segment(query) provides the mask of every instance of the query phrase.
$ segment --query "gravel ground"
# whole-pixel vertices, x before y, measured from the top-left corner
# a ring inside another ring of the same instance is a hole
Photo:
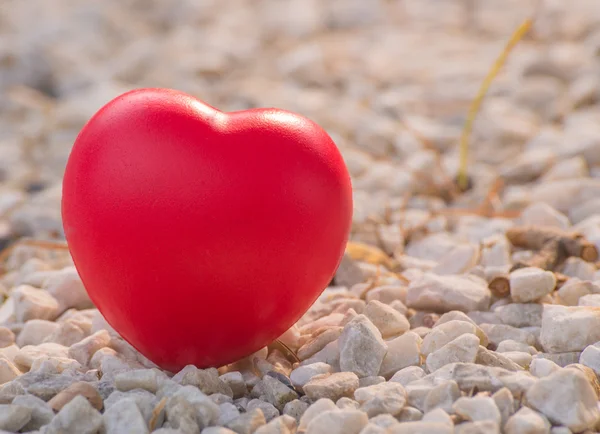
[[[189,365],[178,373],[162,372],[112,331],[89,299],[65,250],[21,244],[7,255],[0,284],[0,432],[60,433],[257,434],[543,433],[562,434],[600,431],[600,274],[597,263],[600,246],[600,13],[597,0],[545,1],[531,36],[519,44],[492,88],[475,125],[469,166],[473,189],[459,195],[451,181],[458,167],[458,141],[470,100],[512,31],[532,10],[534,1],[384,0],[209,0],[201,1],[105,0],[101,2],[66,0],[3,0],[0,10],[0,246],[28,237],[38,240],[61,239],[60,184],[68,152],[80,127],[101,105],[122,92],[140,86],[171,87],[186,91],[225,111],[270,105],[300,112],[324,126],[338,143],[353,177],[355,208],[351,241],[332,285],[280,342],[230,366],[201,370]]]

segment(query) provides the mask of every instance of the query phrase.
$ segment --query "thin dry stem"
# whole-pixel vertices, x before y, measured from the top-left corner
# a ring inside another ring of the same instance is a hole
[[[458,185],[461,190],[466,190],[468,185],[468,177],[467,173],[468,165],[468,151],[469,141],[472,131],[474,122],[483,101],[494,79],[497,75],[502,67],[506,62],[510,53],[519,41],[528,33],[532,26],[533,22],[533,17],[529,17],[518,27],[511,37],[484,80],[475,98],[471,104],[463,130],[460,142],[460,157],[459,168],[457,178]]]

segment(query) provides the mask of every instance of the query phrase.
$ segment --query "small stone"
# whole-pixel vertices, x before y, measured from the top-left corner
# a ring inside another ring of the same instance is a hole
[[[325,363],[331,366],[334,370],[339,371],[340,355],[339,340],[336,340],[326,345],[321,351],[320,351],[308,359],[301,362],[301,366],[317,363]]]
[[[75,268],[71,266],[55,272],[45,280],[43,287],[50,294],[58,301],[60,312],[73,308],[80,310],[94,307]]]
[[[366,297],[366,301],[369,302],[373,300],[377,300],[385,304],[391,305],[393,301],[399,301],[403,303],[406,301],[407,288],[404,286],[379,286],[372,289],[367,293]]]
[[[555,353],[578,351],[584,350],[587,346],[600,341],[600,308],[579,306],[577,307],[569,307],[557,305],[545,305],[543,315],[540,342],[546,352]],[[587,331],[584,333],[580,332],[583,330]]]
[[[530,345],[524,343],[511,340],[504,340],[498,344],[496,351],[498,353],[510,352],[517,351],[522,352],[526,352],[532,355],[539,353],[536,348]]]
[[[298,398],[298,394],[280,381],[270,376],[267,375],[263,377],[262,383],[264,386],[266,400],[273,405],[279,410],[283,410],[285,404]]]
[[[513,303],[499,307],[494,311],[496,313],[503,324],[518,328],[522,327],[537,326],[541,326],[543,307],[542,305],[534,303]]]
[[[379,331],[365,315],[359,315],[346,325],[339,339],[340,355],[340,367],[342,371],[354,373],[360,377],[373,376],[378,375],[383,360],[388,348],[386,344],[383,340]]]
[[[579,306],[587,306],[600,307],[600,294],[591,294],[589,295],[583,295],[583,296],[579,298],[578,303]]]
[[[347,397],[343,397],[338,400],[337,399],[336,406],[340,409],[358,409],[361,405],[356,401]]]
[[[500,429],[499,424],[493,421],[485,420],[487,421],[465,422],[457,425],[454,429],[454,434],[500,434]]]
[[[54,416],[54,412],[48,404],[41,399],[31,395],[22,395],[14,397],[12,404],[31,409],[31,417],[29,421],[21,430],[24,432],[39,430],[41,427],[50,423]]]
[[[91,335],[70,347],[68,351],[68,357],[76,360],[83,365],[87,366],[95,352],[104,347],[106,347],[110,344],[111,338],[110,334],[105,330],[101,330]]]
[[[393,376],[399,371],[407,367],[421,364],[421,351],[422,339],[415,333],[411,331],[386,342],[388,349],[379,369],[379,374],[385,378],[389,378]]]
[[[199,369],[192,365],[187,365],[171,379],[183,386],[190,385],[197,387],[204,393],[208,395],[215,393],[221,393],[232,397],[233,393],[230,387],[223,381],[219,377],[218,372],[215,368],[207,369]]]
[[[466,272],[475,266],[479,260],[480,256],[480,249],[478,244],[465,243],[457,246],[441,257],[436,266],[431,271],[438,275],[448,275],[461,274]]]
[[[596,270],[596,266],[592,263],[586,261],[580,258],[574,257],[569,257],[565,262],[562,269],[562,273],[567,276],[580,279],[580,280],[587,281],[593,280]]]
[[[219,407],[207,396],[194,386],[188,385],[187,386],[183,386],[176,390],[172,395],[172,397],[179,397],[183,399],[194,407],[196,416],[195,418],[200,426],[209,426],[213,424],[218,420],[219,414]],[[264,417],[261,411],[261,415],[264,421]]]
[[[87,337],[90,334],[94,333],[98,330],[92,330],[92,324],[98,313],[97,309],[87,309],[79,311],[75,309],[69,309],[62,314],[56,321],[59,323],[69,322],[78,327],[84,332]],[[114,339],[117,339],[117,334],[111,329],[106,329],[112,334]]]
[[[96,388],[89,383],[85,382],[75,382],[63,390],[47,402],[54,411],[59,411],[73,399],[78,396],[84,396],[95,409],[100,410],[103,408],[103,401]]]
[[[326,374],[314,377],[303,387],[305,394],[311,399],[329,398],[333,401],[337,401],[340,397],[352,397],[356,389],[358,389],[359,381],[357,375],[351,372],[342,372],[329,375]]]
[[[432,388],[426,396],[423,405],[423,409],[425,412],[429,412],[437,408],[440,408],[449,414],[453,413],[453,405],[456,400],[460,398],[461,394],[458,384],[455,381],[451,380],[442,383]]]
[[[548,376],[554,372],[559,370],[561,367],[552,361],[548,359],[542,358],[534,358],[530,364],[530,373],[538,378],[542,378]]]
[[[566,426],[575,432],[581,432],[596,425],[600,420],[600,411],[597,405],[597,395],[584,374],[574,369],[562,369],[539,380],[527,390],[526,397],[528,405],[543,414],[554,424]]]
[[[492,395],[492,398],[496,404],[500,412],[501,416],[501,426],[504,426],[510,416],[512,416],[515,410],[514,398],[511,392],[507,387],[503,387]]]
[[[247,408],[247,412],[257,408],[261,409],[266,420],[268,422],[281,414],[278,409],[270,403],[262,401],[259,399],[254,399],[248,402]]]
[[[118,405],[111,406],[103,415],[104,425],[107,434],[147,434],[149,431],[145,421],[136,403],[133,399],[129,398],[120,400]]]
[[[320,351],[326,346],[330,343],[338,339],[343,329],[342,327],[331,327],[316,336],[302,346],[298,351],[297,355],[300,360],[305,360],[311,357]]]
[[[69,347],[84,339],[87,334],[75,321],[67,320],[67,321],[60,323],[58,328],[44,338],[43,342],[53,342]]]
[[[299,331],[303,335],[312,335],[320,329],[324,327],[333,327],[340,326],[340,324],[344,318],[344,314],[338,313],[332,313],[302,326]]]
[[[571,306],[577,306],[581,297],[600,292],[600,289],[597,285],[590,281],[585,281],[575,278],[571,278],[557,290],[558,296],[564,305]]]
[[[233,394],[233,398],[238,398],[244,396],[247,392],[247,388],[241,373],[236,371],[228,372],[220,376],[220,379],[228,385],[231,389]]]
[[[275,418],[269,422],[265,425],[257,429],[254,434],[294,434],[296,430],[297,421],[291,416],[284,415]]]
[[[165,413],[170,427],[179,429],[180,432],[195,434],[199,433],[204,424],[199,424],[195,410],[193,405],[181,396],[173,396],[168,398],[165,409]]]
[[[511,351],[513,352],[506,352],[502,354],[502,356],[523,368],[527,368],[529,367],[533,357],[529,352]],[[505,368],[511,370],[516,370],[514,369]]]
[[[419,422],[407,422],[396,425],[388,429],[387,434],[429,434],[433,433],[440,434],[454,434],[454,428],[442,423],[417,421]]]
[[[117,374],[115,377],[115,387],[121,391],[128,391],[134,389],[143,389],[156,394],[158,387],[158,372],[152,369],[140,369]]]
[[[73,372],[81,371],[82,367],[80,363],[75,360],[66,358],[46,357],[40,357],[35,359],[31,367],[30,372],[33,372],[37,371],[42,372],[57,373],[61,373],[66,370]]]
[[[232,430],[238,434],[251,434],[255,432],[258,428],[266,424],[265,417],[260,409],[257,408],[241,415],[237,418],[229,422],[226,427]]]
[[[109,409],[113,406],[118,404],[122,399],[133,399],[140,410],[146,422],[148,424],[153,416],[154,411],[157,404],[157,397],[145,390],[140,389],[127,392],[122,392],[114,390],[105,398],[104,405],[105,410]],[[168,400],[163,408],[166,411],[170,404]],[[95,386],[99,389],[101,388],[99,381]],[[192,410],[194,413],[194,409],[192,406]]]
[[[536,344],[536,337],[530,332],[526,330],[502,324],[481,324],[481,328],[488,337],[490,344],[496,347],[504,340],[511,340],[527,344],[532,346]]]
[[[34,319],[54,320],[59,314],[59,305],[56,299],[45,290],[35,288],[28,285],[21,285],[13,290],[11,296],[14,300],[15,318],[17,322],[25,322]]]
[[[15,357],[18,353],[19,352],[19,348],[17,345],[13,344],[12,345],[2,348],[0,348],[0,358],[4,358],[12,362],[14,362]]]
[[[11,330],[6,327],[4,327],[0,326],[0,348],[4,348],[9,346],[15,343],[15,334]],[[18,345],[21,346],[23,345]]]
[[[240,411],[235,405],[231,403],[226,402],[219,404],[219,417],[217,423],[219,425],[224,425],[240,416]]]
[[[0,430],[4,430],[10,432],[16,432],[22,429],[31,419],[31,414],[32,412],[30,408],[18,405],[6,404],[0,404]]]
[[[0,386],[0,404],[9,404],[13,401],[16,396],[23,395],[26,393],[25,389],[20,382],[14,380],[5,384]]]
[[[201,434],[236,434],[236,432],[224,427],[220,427],[214,426],[216,427],[208,427],[202,430]],[[154,434],[182,434],[182,430],[160,428],[162,429],[151,432]]]
[[[423,417],[423,413],[418,409],[414,407],[409,406],[405,406],[402,410],[397,417],[397,421],[403,422],[420,421]]]
[[[410,325],[406,317],[390,306],[384,304],[376,300],[372,300],[367,305],[364,312],[365,316],[379,329],[383,338],[401,335],[410,329]]]
[[[335,404],[331,399],[325,398],[321,398],[308,407],[304,412],[299,422],[298,430],[301,431],[306,429],[312,420],[322,413],[330,411],[335,411],[339,410]]]
[[[570,226],[570,222],[568,217],[547,204],[542,202],[536,202],[525,208],[522,212],[520,218],[523,225],[531,225],[556,227],[562,229],[568,229]]]
[[[539,299],[553,291],[556,285],[556,278],[553,273],[536,267],[526,267],[511,272],[509,277],[511,298],[518,303],[524,303],[534,301]]]
[[[476,335],[466,334],[458,337],[445,345],[438,350],[431,353],[427,356],[426,365],[429,372],[433,372],[445,365],[457,362],[472,363],[475,361],[479,347],[480,340]]]
[[[361,404],[361,410],[367,413],[370,418],[381,414],[390,414],[394,416],[398,415],[406,403],[407,397],[406,392],[401,384],[394,382],[390,382],[357,389],[354,394],[355,399]]]
[[[309,404],[297,399],[296,400],[289,402],[285,405],[283,410],[283,414],[288,415],[295,418],[299,424],[301,418],[305,411],[309,408]]]
[[[504,428],[504,432],[507,434],[549,434],[551,426],[548,420],[542,415],[537,412],[532,410],[527,407],[523,407],[509,418]]]
[[[447,412],[439,407],[435,409],[424,414],[422,418],[423,422],[432,422],[443,423],[450,426],[454,426],[452,419]]]
[[[0,357],[0,385],[4,384],[13,380],[23,373],[9,360]]]
[[[291,372],[290,377],[292,384],[297,387],[301,388],[313,378],[317,375],[326,374],[332,373],[332,367],[325,363],[320,362],[312,364],[301,366],[295,369]]]
[[[484,347],[480,346],[477,352],[475,363],[487,366],[499,367],[511,371],[518,371],[523,367],[508,356],[509,353],[501,353],[488,350]],[[527,356],[526,364],[528,367],[532,357],[529,353],[519,353]]]
[[[597,375],[600,374],[600,347],[598,342],[593,345],[589,345],[581,354],[579,359],[579,363],[592,369]]]
[[[44,434],[96,434],[103,424],[103,419],[101,414],[91,406],[87,399],[80,395],[74,398],[66,405],[62,408],[59,412],[45,428]]]
[[[389,382],[397,382],[404,386],[406,386],[412,382],[417,381],[421,379],[426,375],[424,370],[418,366],[409,366],[398,371],[390,378]]]
[[[308,425],[306,429],[306,434],[359,434],[362,429],[368,424],[368,416],[364,412],[357,410],[335,410],[333,411],[327,411],[322,413],[313,419]]]
[[[552,427],[550,431],[551,434],[572,434],[572,432],[569,428],[565,427],[557,426],[556,427]]]
[[[387,430],[386,429],[379,426],[372,424],[374,423],[368,422],[360,432],[360,434],[386,434]]]
[[[20,368],[25,371],[29,370],[36,359],[40,357],[48,357],[67,358],[68,348],[58,344],[50,343],[45,343],[35,346],[26,346],[20,349],[16,354],[14,358],[15,364]]]
[[[219,393],[217,393],[209,396],[212,401],[219,405],[223,403],[233,403],[233,398]]]
[[[436,326],[423,340],[421,347],[421,353],[425,356],[441,348],[448,343],[460,336],[466,334],[471,334],[476,335],[477,331],[477,326],[470,322],[455,320],[453,320]]]
[[[384,383],[386,380],[384,377],[380,376],[375,376],[371,377],[364,377],[359,379],[359,388],[367,387],[378,384]]]
[[[489,420],[499,425],[501,421],[501,414],[495,402],[491,397],[476,396],[474,397],[462,397],[454,402],[453,407],[454,412],[466,420],[473,421],[482,421]]]
[[[462,276],[440,276],[430,273],[425,273],[421,278],[411,281],[407,291],[406,305],[411,308],[428,311],[445,312],[456,310],[467,312],[475,310],[488,310],[491,295],[486,282],[482,279],[472,275]]]

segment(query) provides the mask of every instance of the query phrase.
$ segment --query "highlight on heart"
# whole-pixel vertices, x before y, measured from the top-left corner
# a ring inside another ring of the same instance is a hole
[[[447,434],[592,433],[600,431],[600,261],[600,16],[597,1],[343,0],[228,0],[122,1],[22,0],[2,2],[0,17],[0,433],[63,434]]]

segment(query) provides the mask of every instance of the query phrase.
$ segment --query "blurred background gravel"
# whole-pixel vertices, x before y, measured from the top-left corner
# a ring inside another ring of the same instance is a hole
[[[100,2],[72,0],[1,0],[0,9],[0,233],[5,239],[17,235],[60,236],[60,181],[72,142],[85,121],[101,106],[120,93],[136,87],[170,87],[185,91],[225,111],[259,107],[279,107],[305,114],[326,128],[340,146],[353,177],[356,204],[354,236],[358,238],[367,219],[399,206],[403,196],[431,191],[431,181],[422,179],[425,172],[437,187],[456,174],[459,134],[469,104],[486,73],[516,26],[533,11],[534,2],[529,0],[175,0],[104,0]],[[591,164],[591,176],[599,175],[594,165],[600,162],[600,13],[597,0],[554,1],[546,1],[531,35],[517,47],[493,87],[475,126],[470,165],[476,188],[455,203],[462,206],[477,202],[485,195],[495,177],[525,165],[537,165],[528,183],[562,157],[581,157]],[[503,207],[521,207],[531,201],[529,190],[517,186],[507,190]],[[446,172],[433,171],[440,161]]]

